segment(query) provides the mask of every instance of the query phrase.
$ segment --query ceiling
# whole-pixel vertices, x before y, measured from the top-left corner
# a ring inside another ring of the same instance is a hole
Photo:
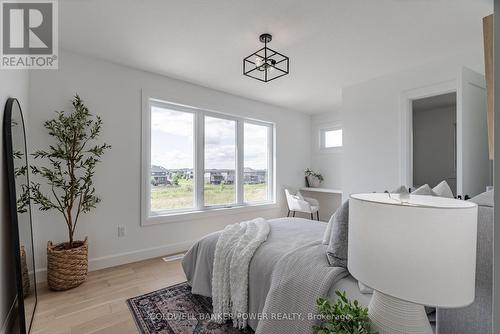
[[[482,17],[493,12],[493,0],[247,0],[59,0],[60,36],[62,48],[187,81],[226,92],[308,113],[315,113],[333,110],[341,104],[341,88],[399,70],[466,53],[477,53],[477,57],[482,57]],[[267,84],[242,75],[242,59],[262,46],[257,37],[266,31],[274,35],[270,47],[290,57],[290,74]]]

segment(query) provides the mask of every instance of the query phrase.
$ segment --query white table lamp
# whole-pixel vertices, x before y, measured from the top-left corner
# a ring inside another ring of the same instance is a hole
[[[446,307],[461,307],[473,303],[475,294],[476,242],[477,238],[477,207],[475,203],[439,197],[412,195],[402,203],[397,194],[370,193],[351,195],[349,204],[348,269],[355,278],[374,289],[374,293],[369,308],[369,316],[374,328],[379,334],[412,333],[431,334],[432,330],[423,305]]]

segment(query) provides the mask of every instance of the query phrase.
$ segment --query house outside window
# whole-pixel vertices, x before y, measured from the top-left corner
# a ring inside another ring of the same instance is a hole
[[[161,218],[193,213],[197,214],[217,210],[259,205],[266,205],[275,203],[274,184],[274,125],[268,122],[246,119],[242,117],[173,104],[150,98],[143,113],[143,149],[144,161],[142,169],[142,224],[147,225],[169,220]]]

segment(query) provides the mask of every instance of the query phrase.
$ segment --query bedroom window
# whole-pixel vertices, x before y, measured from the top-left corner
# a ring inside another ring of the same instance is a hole
[[[150,204],[151,210],[156,212],[166,210],[188,209],[195,207],[193,185],[194,149],[194,118],[195,114],[187,112],[177,111],[158,104],[151,104],[151,164],[149,177],[151,190],[150,195]]]
[[[320,148],[323,149],[341,148],[343,145],[343,132],[342,128],[336,127],[338,128],[321,129],[320,132]]]
[[[231,120],[205,116],[204,119],[205,138],[204,149],[205,164],[204,179],[204,198],[205,206],[224,205],[229,205],[235,203],[236,199],[235,185],[236,177],[236,121]]]
[[[173,221],[215,210],[249,207],[274,203],[273,159],[274,128],[273,124],[169,103],[149,98],[144,106],[143,125],[142,210],[142,225]]]
[[[269,149],[272,136],[272,130],[270,127],[252,123],[245,122],[244,127],[244,198],[245,202],[264,202],[271,198],[269,183],[269,167],[270,163],[269,158]]]

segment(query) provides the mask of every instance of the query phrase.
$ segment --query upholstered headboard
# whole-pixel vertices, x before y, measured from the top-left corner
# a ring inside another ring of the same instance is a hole
[[[437,334],[469,334],[473,333],[492,334],[492,297],[493,275],[493,212],[494,210],[493,191],[489,191],[481,194],[470,200],[479,205],[478,218],[477,262],[476,263],[476,284],[475,299],[474,303],[467,307],[455,309],[437,309]]]

